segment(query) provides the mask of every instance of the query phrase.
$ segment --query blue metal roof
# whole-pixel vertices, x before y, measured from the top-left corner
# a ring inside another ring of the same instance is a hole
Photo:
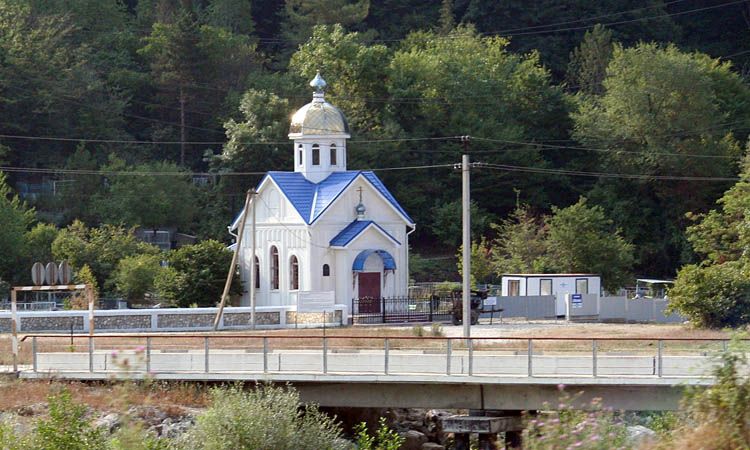
[[[340,247],[344,247],[347,245],[370,226],[376,227],[389,238],[400,245],[400,242],[378,224],[370,220],[355,220],[346,227],[330,241],[330,246]]]
[[[266,177],[270,177],[278,185],[282,192],[293,205],[307,224],[311,224],[317,220],[360,174],[411,224],[415,223],[388,190],[379,178],[372,171],[344,171],[333,173],[317,184],[309,181],[299,172],[268,172],[259,185],[263,183]]]
[[[396,270],[396,266],[394,258],[387,251],[381,250],[364,250],[358,254],[353,263],[352,270],[360,272],[364,270],[364,265],[367,258],[373,253],[378,254],[381,258],[383,262],[384,266],[384,270]]]
[[[299,172],[272,172],[267,173],[259,183],[258,188],[269,178],[274,181],[307,224],[311,224],[316,221],[358,176],[362,175],[397,211],[410,225],[415,223],[377,176],[371,171],[351,171],[335,172],[331,174],[324,180],[317,184],[309,181]],[[233,230],[237,228],[242,214],[242,210],[232,223],[229,229]]]

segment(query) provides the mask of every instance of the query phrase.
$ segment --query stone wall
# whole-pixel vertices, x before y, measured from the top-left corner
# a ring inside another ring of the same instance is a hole
[[[151,315],[115,316],[100,316],[94,315],[94,330],[133,330],[151,328]]]
[[[84,316],[78,316],[56,317],[55,316],[41,317],[36,317],[20,317],[20,330],[29,331],[29,330],[38,331],[71,331],[71,324],[74,331],[84,331]]]
[[[215,316],[217,312],[217,308],[171,308],[167,309],[104,310],[94,312],[94,328],[96,332],[119,331],[173,331],[188,330],[203,331],[212,330]],[[19,324],[19,332],[43,332],[48,331],[69,332],[72,324],[75,332],[89,332],[88,310],[81,311],[50,311],[18,312]],[[256,311],[256,326],[260,328],[311,327],[322,326],[324,322],[324,312],[309,312],[297,313],[292,306],[258,307]],[[251,309],[246,307],[229,307],[224,310],[224,314],[220,323],[220,329],[251,329]],[[326,311],[325,316],[325,326],[341,326],[346,307],[338,304],[335,311]],[[11,312],[0,311],[0,333],[7,333],[11,331]]]

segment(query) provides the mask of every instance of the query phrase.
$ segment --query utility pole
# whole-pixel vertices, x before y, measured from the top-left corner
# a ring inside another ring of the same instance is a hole
[[[218,310],[214,322],[214,330],[217,330],[220,322],[228,295],[230,290],[236,267],[238,257],[241,247],[247,216],[248,209],[251,207],[251,202],[254,198],[255,190],[251,189],[247,193],[241,220],[239,226],[238,230],[236,247],[233,255],[225,285]],[[254,268],[250,272],[254,274]],[[252,204],[253,209],[254,211],[254,204]]]
[[[463,294],[462,298],[463,308],[463,335],[466,339],[470,337],[471,314],[471,295],[470,288],[471,260],[470,196],[470,158],[468,154],[469,136],[462,136],[461,141],[463,142],[464,152],[461,165],[462,175],[462,213],[463,235],[463,262],[462,266],[463,272]]]
[[[251,257],[250,292],[251,314],[251,319],[252,329],[255,330],[256,326],[256,295],[255,288],[257,280],[256,279],[256,272],[257,268],[256,263],[256,217],[255,198],[256,192],[253,188],[252,193],[252,200],[251,204],[252,208],[251,237]]]

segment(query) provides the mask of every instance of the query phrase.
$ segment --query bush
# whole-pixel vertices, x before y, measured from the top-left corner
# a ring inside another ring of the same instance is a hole
[[[377,429],[374,436],[369,435],[366,423],[362,422],[355,426],[354,431],[356,442],[356,448],[359,450],[398,450],[404,442],[405,438],[389,428],[386,423],[386,419],[382,417],[379,420]]]
[[[267,385],[259,386],[252,390],[244,391],[239,384],[228,388],[216,388],[211,391],[211,405],[205,413],[198,417],[195,427],[180,440],[180,448],[187,450],[226,450],[261,449],[290,450],[349,449],[349,444],[341,438],[341,428],[333,419],[321,412],[314,406],[306,406],[300,410],[298,393],[289,387],[284,388]]]
[[[721,353],[721,364],[713,371],[716,381],[714,385],[705,389],[692,391],[687,397],[685,404],[685,411],[678,426],[672,434],[671,439],[667,439],[660,448],[729,450],[750,448],[750,378],[739,373],[746,367],[747,362],[744,354],[748,348],[740,348],[739,342],[734,341],[729,351]]]
[[[419,324],[412,326],[412,334],[417,337],[421,337],[425,336],[425,331],[424,327],[420,324]]]
[[[572,405],[575,399],[563,391],[557,411],[540,415],[529,420],[523,434],[524,448],[528,450],[547,450],[570,449],[595,450],[626,449],[630,448],[627,441],[626,426],[616,416],[613,412],[602,408],[597,400],[591,403],[589,412],[573,410]]]
[[[32,436],[32,444],[30,448],[37,450],[89,450],[108,449],[108,444],[103,431],[94,427],[86,417],[86,407],[73,402],[69,391],[63,390],[57,394],[50,396],[48,400],[49,408],[49,418],[41,420],[37,423]]]
[[[750,323],[750,272],[747,265],[739,261],[733,261],[722,264],[703,267],[692,265],[686,266],[680,270],[674,285],[668,292],[670,299],[670,308],[677,311],[687,318],[696,326],[713,328],[734,327]]]

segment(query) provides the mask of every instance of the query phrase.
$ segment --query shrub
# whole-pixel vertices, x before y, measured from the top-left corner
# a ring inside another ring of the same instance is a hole
[[[715,384],[705,389],[691,391],[685,401],[685,412],[682,416],[679,425],[672,434],[671,439],[665,440],[661,448],[729,450],[750,448],[750,378],[741,374],[747,363],[744,353],[747,349],[739,349],[739,343],[735,341],[728,351],[723,352],[720,357],[721,364],[714,370]]]
[[[35,450],[95,450],[109,448],[103,431],[94,427],[86,417],[86,406],[74,403],[68,390],[64,389],[48,398],[49,412],[49,418],[38,421],[33,432],[31,448]]]
[[[404,442],[405,438],[389,428],[386,423],[386,419],[382,417],[379,420],[377,429],[374,436],[369,435],[366,423],[362,422],[355,426],[354,431],[356,442],[356,448],[359,450],[398,450]]]
[[[412,333],[414,336],[421,337],[425,336],[425,331],[424,327],[420,324],[419,324],[412,326]]]
[[[722,264],[704,267],[693,265],[684,266],[679,272],[673,288],[669,290],[670,308],[679,312],[697,326],[714,328],[733,327],[750,323],[750,271],[747,265],[739,261],[733,261]]]
[[[432,336],[437,337],[442,337],[444,334],[443,328],[441,324],[439,323],[432,323],[430,332]]]
[[[211,405],[205,413],[198,417],[195,427],[180,440],[180,447],[186,450],[226,450],[261,449],[290,450],[349,449],[348,443],[341,438],[341,428],[334,420],[314,407],[309,405],[299,409],[299,394],[290,387],[275,387],[268,385],[259,386],[252,390],[244,391],[239,384],[228,388],[216,388],[211,391]]]
[[[537,416],[528,420],[526,428],[523,433],[524,448],[528,450],[547,450],[570,449],[594,450],[628,449],[626,427],[613,412],[602,408],[597,400],[593,401],[588,412],[570,409],[575,398],[563,391],[557,411]]]

